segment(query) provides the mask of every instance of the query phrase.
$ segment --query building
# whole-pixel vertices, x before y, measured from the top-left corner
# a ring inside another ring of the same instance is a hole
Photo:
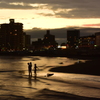
[[[43,43],[45,47],[47,47],[51,48],[52,47],[56,47],[57,45],[56,41],[55,40],[55,36],[50,34],[50,30],[47,30],[45,36],[44,34]]]
[[[78,45],[79,41],[80,34],[80,30],[67,30],[67,44],[68,44],[70,48],[74,48]]]
[[[55,50],[53,49],[57,47],[57,44],[55,40],[55,36],[50,34],[50,30],[47,30],[45,36],[44,34],[44,38],[42,39],[39,38],[37,41],[32,41],[32,44],[33,50],[37,50],[42,51],[47,50],[50,49],[48,50],[52,49]]]
[[[94,49],[95,47],[96,42],[95,41],[95,35],[90,35],[92,36],[84,36],[80,37],[79,42],[79,48],[90,49]]]
[[[23,37],[23,41],[22,44],[23,42],[23,47],[25,50],[29,50],[30,49],[31,41],[31,36],[30,35],[26,35],[26,33],[24,31]]]
[[[11,21],[7,24],[8,23],[4,24],[1,24],[0,27],[0,47],[1,51],[9,51],[10,50],[15,51],[19,51],[23,50],[23,47],[25,47],[25,40],[22,39],[24,39],[24,35],[25,35],[23,31],[23,24],[21,23],[16,23],[15,24],[14,19],[10,19],[9,21]]]
[[[40,52],[43,48],[43,40],[40,38],[39,37],[37,41],[32,41],[32,46],[34,51],[39,50]]]
[[[95,33],[96,41],[96,46],[99,47],[100,47],[100,32],[96,32],[98,33]]]

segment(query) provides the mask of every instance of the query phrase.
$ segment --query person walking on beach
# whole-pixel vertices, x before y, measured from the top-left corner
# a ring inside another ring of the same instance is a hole
[[[28,67],[29,75],[32,76],[32,63],[30,63],[32,62],[28,63]]]
[[[34,73],[35,77],[37,74],[37,70],[38,66],[37,68],[36,64],[34,64]]]

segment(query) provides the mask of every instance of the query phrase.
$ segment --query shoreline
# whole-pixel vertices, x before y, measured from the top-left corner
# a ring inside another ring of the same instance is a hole
[[[57,72],[68,73],[81,74],[91,75],[95,75],[100,76],[100,59],[99,58],[95,58],[90,60],[89,58],[90,61],[86,61],[85,63],[80,62],[78,63],[73,64],[75,65],[63,66],[52,68],[48,71],[53,72]]]
[[[0,55],[1,56],[34,56],[49,57],[65,57],[73,59],[79,59],[88,60],[92,60],[90,61],[86,61],[85,63],[79,62],[81,63],[77,63],[73,65],[65,66],[62,67],[62,66],[54,68],[49,69],[49,71],[54,72],[71,73],[78,74],[96,75],[100,76],[100,71],[99,73],[100,67],[99,68],[100,64],[100,55],[43,55],[45,54],[42,55],[38,54],[38,55],[22,54],[21,55],[19,54],[20,55],[13,53],[11,53],[7,54],[9,53],[5,54],[7,53]]]
[[[87,96],[83,96],[72,94],[74,93],[70,94],[72,93],[63,92],[59,92],[55,90],[51,90],[46,87],[45,88],[38,90],[40,91],[32,92],[34,91],[30,92],[34,95],[33,96],[29,98],[24,96],[22,96],[19,94],[12,95],[14,94],[10,92],[10,93],[8,96],[7,94],[3,95],[1,93],[0,98],[0,100],[48,100],[46,99],[51,100],[100,100],[99,96],[97,99],[97,95],[92,97],[91,95],[91,97]],[[76,70],[78,69],[74,66],[80,67],[81,69],[82,65],[81,68],[80,66],[80,64],[85,64],[81,62],[79,63],[74,64],[76,65],[64,66],[65,67],[61,66],[60,71],[64,72],[65,70],[65,73],[69,70],[66,70],[64,68],[73,66]],[[94,65],[97,61],[99,64],[100,60],[100,59],[95,58],[91,60],[93,60],[92,66],[94,62]],[[39,80],[42,82],[44,83],[42,84],[46,83],[45,84],[53,86],[52,84],[46,84],[49,82]],[[84,58],[82,58],[87,60],[89,59],[90,61],[90,58],[86,57]],[[91,64],[91,61],[88,62],[88,61],[85,63]],[[73,58],[77,59],[77,57],[71,57],[69,58]],[[59,72],[58,70],[59,68],[57,67],[56,71]],[[32,83],[34,80],[35,79],[32,79]],[[69,69],[72,71],[72,68]],[[53,69],[52,67],[51,71]],[[38,78],[37,81],[39,81]],[[28,88],[27,85],[26,88]],[[31,88],[30,85],[29,88]],[[3,89],[2,86],[1,89]],[[28,79],[27,81],[29,81]],[[18,85],[20,85],[19,83]],[[98,71],[99,73],[99,70]],[[35,82],[36,84],[36,81]],[[33,87],[32,88],[33,90]],[[17,94],[17,91],[16,92]]]

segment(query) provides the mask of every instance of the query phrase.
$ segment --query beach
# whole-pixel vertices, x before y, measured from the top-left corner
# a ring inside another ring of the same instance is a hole
[[[38,93],[33,93],[33,98],[26,98],[22,96],[12,95],[4,96],[0,96],[0,100],[100,100],[99,98],[95,98],[87,97],[80,96],[67,93],[58,92],[46,89],[44,89],[37,92]]]
[[[85,63],[80,61],[80,60],[76,63],[72,65],[67,66],[63,66],[62,68],[62,66],[53,68],[48,71],[56,72],[69,73],[83,74],[94,75],[99,75],[100,77],[100,59],[98,58],[91,59],[89,58],[90,59],[86,58],[87,61]]]
[[[87,59],[87,58],[83,60],[74,58],[75,59],[71,59],[64,57],[41,57],[37,56],[33,57],[30,56],[26,57],[12,57],[14,56],[9,57],[5,56],[7,57],[0,57],[2,58],[0,64],[1,68],[0,75],[1,73],[0,84],[0,100],[100,100],[100,78],[99,69],[100,63],[99,65],[100,60],[98,59]],[[25,63],[30,61],[35,61],[33,62],[38,64],[36,65],[41,69],[38,73],[36,79],[32,75],[31,79],[28,75],[27,68],[27,63]],[[47,73],[53,74],[51,77],[47,76],[46,77]],[[13,68],[12,66],[13,64]]]
[[[36,95],[36,100],[100,100],[100,99],[96,98],[92,98],[79,96],[67,93],[57,92],[50,90],[46,89],[42,89],[44,90],[39,91],[40,94]],[[41,94],[41,93],[42,93],[43,94]],[[34,99],[33,98],[33,100],[34,100]]]

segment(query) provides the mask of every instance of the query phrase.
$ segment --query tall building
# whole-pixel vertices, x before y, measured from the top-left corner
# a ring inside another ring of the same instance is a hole
[[[77,46],[79,41],[80,34],[80,30],[67,30],[67,43],[71,49],[72,48],[73,48]]]
[[[40,38],[39,37],[37,41],[32,41],[32,46],[34,51],[37,50],[42,50],[43,48],[43,40]]]
[[[23,24],[21,23],[16,23],[15,24],[14,19],[10,19],[9,21],[11,21],[7,24],[1,24],[0,29],[0,46],[1,50],[4,49],[5,50],[9,50],[18,51],[23,50],[23,48],[25,45],[23,38],[24,34],[23,29]]]
[[[45,36],[44,34],[43,42],[45,46],[51,46],[49,47],[53,46],[51,47],[56,47],[57,44],[55,40],[55,36],[50,34],[50,30],[47,30]]]
[[[31,41],[31,36],[29,35],[25,35],[25,47],[28,51],[30,49]]]

